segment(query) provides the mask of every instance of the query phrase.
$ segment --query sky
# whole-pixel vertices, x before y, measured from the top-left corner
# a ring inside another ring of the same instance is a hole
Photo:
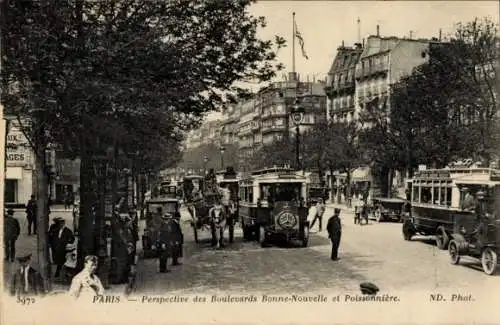
[[[336,54],[336,50],[344,41],[346,46],[352,45],[358,41],[358,28],[357,19],[360,18],[360,32],[361,38],[376,34],[376,25],[380,25],[380,36],[388,36],[409,37],[412,30],[412,38],[425,38],[438,37],[441,28],[443,37],[453,32],[456,23],[471,21],[476,17],[487,17],[499,22],[499,1],[361,1],[289,1],[269,0],[258,2],[250,7],[250,13],[256,16],[265,16],[268,25],[259,31],[259,36],[263,39],[274,39],[274,35],[279,35],[287,39],[287,46],[278,52],[278,60],[285,65],[285,70],[278,73],[277,79],[281,79],[283,74],[292,71],[292,12],[296,13],[296,22],[298,30],[302,35],[305,43],[304,48],[309,58],[308,60],[302,57],[297,41],[296,44],[296,72],[300,74],[302,81],[309,75],[310,79],[324,79]],[[214,113],[207,116],[210,120],[219,118],[221,113]]]

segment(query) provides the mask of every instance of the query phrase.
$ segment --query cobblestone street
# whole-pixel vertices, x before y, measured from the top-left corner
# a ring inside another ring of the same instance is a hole
[[[158,273],[157,259],[140,260],[137,293],[213,293],[218,292],[251,293],[299,293],[310,292],[321,293],[344,292],[355,292],[359,290],[359,284],[364,281],[369,281],[379,285],[382,293],[397,290],[451,290],[460,284],[461,290],[486,288],[500,285],[500,276],[487,276],[480,269],[479,261],[466,259],[457,267],[450,263],[447,251],[439,251],[430,238],[417,237],[410,242],[405,242],[402,237],[400,223],[383,222],[378,224],[371,220],[367,226],[353,225],[353,213],[344,208],[341,214],[343,222],[343,231],[339,262],[334,262],[329,259],[330,245],[326,232],[314,233],[318,229],[313,229],[309,248],[281,247],[261,248],[256,242],[243,242],[240,227],[236,231],[236,242],[222,250],[216,250],[210,247],[208,240],[209,232],[204,233],[206,240],[197,245],[194,244],[192,232],[188,224],[184,224],[185,244],[185,257],[182,266],[172,267],[172,272],[165,274]],[[326,211],[324,224],[332,213],[333,209],[331,205]],[[188,219],[188,213],[182,210],[183,220]]]

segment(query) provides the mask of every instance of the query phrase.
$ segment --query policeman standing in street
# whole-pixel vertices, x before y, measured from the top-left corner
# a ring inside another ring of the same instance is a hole
[[[340,218],[339,219],[340,209],[335,207],[334,214],[328,221],[327,225],[327,229],[332,245],[331,260],[338,260],[338,251],[340,243],[341,237],[342,228]]]
[[[168,258],[171,253],[170,237],[172,232],[171,226],[169,222],[171,217],[165,214],[161,215],[162,222],[158,232],[158,240],[159,262],[159,273],[165,273],[170,272],[167,265]]]

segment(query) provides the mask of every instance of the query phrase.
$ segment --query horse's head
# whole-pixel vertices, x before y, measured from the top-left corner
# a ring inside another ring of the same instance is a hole
[[[222,225],[226,218],[222,205],[216,205],[213,209],[212,216],[212,220],[215,225]]]

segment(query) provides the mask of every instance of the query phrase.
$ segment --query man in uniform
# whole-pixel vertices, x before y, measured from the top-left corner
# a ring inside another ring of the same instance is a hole
[[[172,261],[172,265],[181,265],[177,258],[183,258],[183,235],[180,223],[181,216],[179,210],[179,205],[177,205],[174,214],[172,221],[173,240],[173,244]]]
[[[162,222],[158,231],[158,240],[159,262],[159,273],[165,273],[170,272],[167,265],[168,258],[171,253],[171,249],[170,240],[172,230],[171,228],[170,219],[171,217],[165,214],[161,216]]]
[[[332,243],[331,259],[335,261],[336,260],[338,259],[338,251],[341,238],[341,227],[342,229],[340,218],[339,219],[340,209],[335,207],[334,214],[328,221],[327,226],[328,235]]]
[[[5,257],[5,261],[9,261],[14,262],[16,252],[15,247],[16,242],[20,234],[20,226],[18,220],[14,218],[14,209],[9,209],[4,219],[4,241]]]

